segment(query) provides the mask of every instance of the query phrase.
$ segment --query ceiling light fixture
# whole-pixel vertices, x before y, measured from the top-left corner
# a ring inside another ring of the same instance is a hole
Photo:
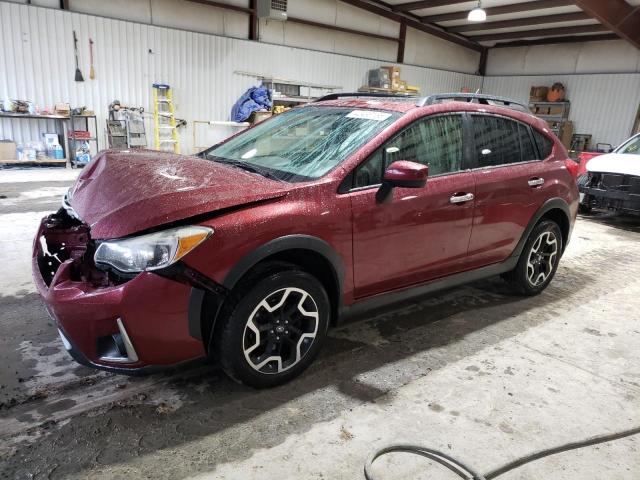
[[[478,3],[477,7],[470,11],[468,15],[468,21],[473,22],[482,22],[486,21],[487,16],[485,11],[481,6],[480,0],[478,0]]]

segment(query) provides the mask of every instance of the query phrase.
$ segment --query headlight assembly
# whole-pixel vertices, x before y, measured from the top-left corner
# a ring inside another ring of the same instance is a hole
[[[214,232],[212,228],[199,226],[187,226],[119,240],[110,240],[101,242],[95,252],[94,259],[96,265],[107,265],[123,273],[137,273],[147,270],[154,270],[166,267],[176,262],[185,255],[194,249]]]

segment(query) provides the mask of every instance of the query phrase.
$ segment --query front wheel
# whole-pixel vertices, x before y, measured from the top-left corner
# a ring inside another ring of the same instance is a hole
[[[515,269],[505,275],[506,280],[520,293],[530,296],[539,294],[548,286],[556,272],[562,252],[562,236],[559,226],[552,220],[543,220],[534,228],[526,242]]]
[[[258,388],[272,387],[286,382],[294,378],[310,365],[318,353],[324,340],[329,323],[330,302],[323,286],[314,276],[288,265],[284,271],[274,266],[246,282],[233,292],[234,299],[221,320],[221,325],[217,328],[214,343],[215,354],[226,373],[236,381]]]

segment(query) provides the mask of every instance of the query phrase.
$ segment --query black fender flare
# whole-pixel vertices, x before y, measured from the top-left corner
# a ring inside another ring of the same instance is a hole
[[[526,242],[531,232],[543,216],[550,211],[555,209],[559,209],[565,214],[567,222],[569,226],[569,234],[566,242],[563,242],[563,251],[570,236],[572,226],[571,221],[571,215],[569,206],[566,201],[560,198],[553,198],[548,200],[538,209],[529,222],[513,252],[511,257],[519,258]]]
[[[335,249],[326,241],[314,236],[297,234],[293,234],[276,238],[262,245],[249,253],[233,266],[220,285],[221,289],[226,293],[217,292],[210,289],[192,288],[189,303],[189,316],[188,323],[191,336],[205,341],[205,348],[209,350],[216,322],[222,306],[228,294],[235,287],[242,277],[261,261],[275,254],[289,250],[308,250],[320,255],[328,261],[332,268],[338,296],[336,310],[338,310],[342,302],[344,275],[344,264],[341,257]],[[209,338],[203,338],[203,330],[202,318],[205,299],[207,291],[212,294],[214,305],[209,314],[213,316],[211,320]]]
[[[335,249],[328,243],[324,240],[314,236],[299,234],[293,234],[276,238],[262,245],[243,257],[230,271],[222,282],[223,286],[231,290],[246,273],[258,263],[266,258],[275,254],[289,250],[310,250],[323,256],[330,264],[333,270],[340,295],[342,294],[344,277],[344,265],[341,257]]]

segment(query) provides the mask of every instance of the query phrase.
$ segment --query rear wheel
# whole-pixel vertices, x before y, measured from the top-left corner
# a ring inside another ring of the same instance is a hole
[[[534,228],[526,242],[515,269],[508,273],[505,278],[516,290],[525,295],[536,295],[543,291],[551,281],[557,269],[562,251],[562,236],[559,226],[552,220],[543,220]]]
[[[224,310],[214,343],[215,354],[226,373],[236,381],[258,388],[270,387],[284,383],[297,376],[313,362],[324,340],[329,323],[330,305],[328,296],[322,284],[314,277],[290,264],[265,265],[234,291],[231,304]]]

